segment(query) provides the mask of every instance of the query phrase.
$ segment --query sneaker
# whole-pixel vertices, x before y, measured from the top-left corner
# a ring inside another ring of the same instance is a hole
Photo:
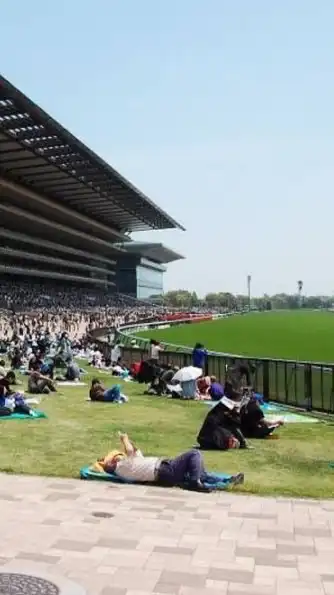
[[[231,477],[230,484],[233,485],[242,485],[244,482],[244,473],[239,473]]]
[[[198,481],[192,481],[187,484],[187,489],[191,491],[194,491],[204,493],[210,493],[213,491],[212,488],[209,487],[204,485],[202,482]]]

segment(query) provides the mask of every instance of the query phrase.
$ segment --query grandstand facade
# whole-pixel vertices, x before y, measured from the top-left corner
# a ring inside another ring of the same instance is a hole
[[[143,299],[162,292],[165,264],[183,258],[161,244],[135,242],[131,241],[131,233],[139,231],[184,228],[172,218],[4,78],[0,76],[0,279],[17,281],[22,280],[41,284],[50,280],[82,287],[98,287],[108,291],[118,291]]]

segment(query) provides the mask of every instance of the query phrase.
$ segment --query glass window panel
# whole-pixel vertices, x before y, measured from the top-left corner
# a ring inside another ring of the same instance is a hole
[[[163,285],[163,272],[141,266],[137,266],[137,284],[139,285],[146,286],[154,288],[161,289]]]
[[[153,288],[150,287],[137,285],[137,298],[140,299],[147,299],[153,296],[159,295],[163,292],[162,287],[160,290]]]

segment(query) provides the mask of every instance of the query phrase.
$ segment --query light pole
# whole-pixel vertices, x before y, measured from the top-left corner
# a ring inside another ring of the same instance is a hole
[[[251,275],[248,275],[247,278],[247,286],[248,304],[248,308],[250,312],[251,310],[251,279],[252,281]]]
[[[298,298],[299,308],[303,307],[302,306],[302,298],[303,282],[302,280],[298,280],[297,282],[298,292]]]

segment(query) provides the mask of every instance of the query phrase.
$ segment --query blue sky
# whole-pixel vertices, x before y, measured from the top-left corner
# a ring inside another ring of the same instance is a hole
[[[334,183],[334,46],[333,42],[334,4],[333,0],[170,0],[166,2],[155,0],[60,0],[56,2],[11,0],[1,6],[0,47],[2,73],[157,202],[185,225],[187,232],[155,232],[144,234],[148,240],[161,241],[185,255],[187,260],[169,266],[165,289],[182,287],[196,290],[201,294],[211,291],[245,292],[246,274],[252,274],[253,293],[295,292],[297,279],[303,279],[306,293],[334,293],[334,277],[331,272],[334,211],[333,195]]]

